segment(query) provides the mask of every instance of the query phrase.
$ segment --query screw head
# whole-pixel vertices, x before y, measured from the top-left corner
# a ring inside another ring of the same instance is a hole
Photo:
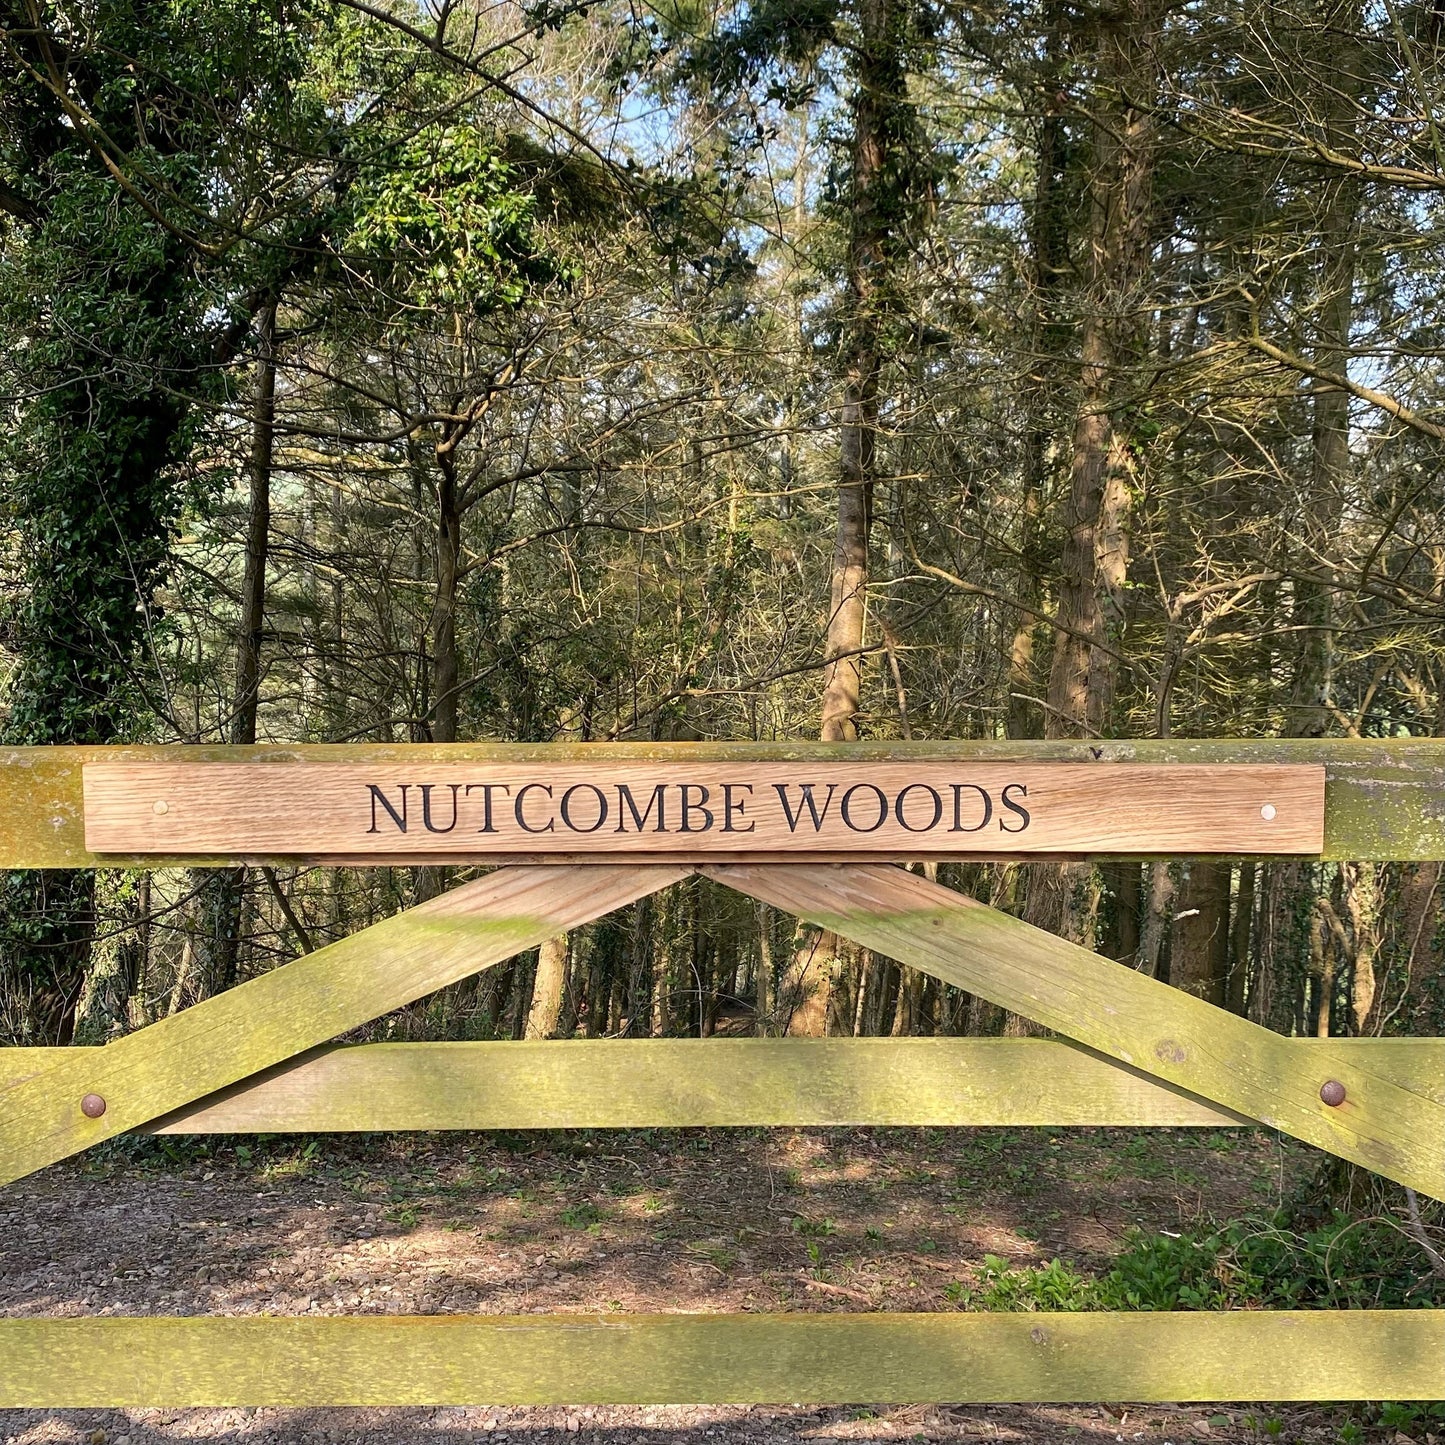
[[[1339,1107],[1346,1100],[1346,1090],[1344,1085],[1336,1080],[1328,1080],[1320,1087],[1319,1096],[1326,1105],[1332,1107]]]
[[[1277,815],[1277,811],[1274,805],[1270,803],[1265,803],[1260,810],[1260,816],[1266,821],[1273,821]]]
[[[163,800],[156,800],[153,805],[153,812],[157,815],[163,815],[167,814],[169,810],[169,806],[167,802]]]
[[[87,1118],[96,1119],[102,1116],[106,1112],[107,1106],[106,1100],[100,1095],[93,1093],[86,1093],[80,1102],[81,1111]]]

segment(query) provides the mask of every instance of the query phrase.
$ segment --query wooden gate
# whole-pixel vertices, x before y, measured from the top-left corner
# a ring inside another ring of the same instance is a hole
[[[1289,1040],[906,871],[895,859],[1199,855],[1407,861],[1445,859],[1445,743],[1136,742],[1132,743],[23,749],[0,753],[0,867],[60,868],[250,862],[503,864],[479,879],[101,1048],[0,1050],[0,1184],[129,1131],[169,1133],[806,1124],[1221,1126],[1260,1122],[1435,1198],[1445,1197],[1445,1039]],[[1205,1313],[582,1315],[278,1318],[25,1318],[0,1321],[0,1406],[91,1406],[1445,1399],[1445,1310]],[[695,872],[1038,1021],[1060,1039],[740,1040],[329,1046],[337,1036]]]

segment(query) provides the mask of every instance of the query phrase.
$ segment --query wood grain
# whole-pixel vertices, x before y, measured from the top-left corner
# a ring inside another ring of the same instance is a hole
[[[1226,1313],[577,1315],[294,1318],[124,1318],[14,1319],[0,1321],[0,1407],[21,1408],[491,1404],[808,1403],[1379,1400],[1445,1399],[1445,1310],[1400,1311],[1259,1311]]]
[[[386,1130],[610,1128],[807,1125],[1229,1127],[1249,1120],[1068,1041],[1050,1038],[909,1038],[588,1040],[531,1042],[365,1044],[329,1047],[279,1066],[137,1130],[145,1134],[335,1132]],[[1341,1039],[1327,1044],[1398,1084],[1445,1104],[1445,1039]],[[0,1087],[43,1070],[73,1049],[0,1049]],[[1304,1061],[1321,1040],[1287,1040]]]
[[[1098,764],[701,763],[321,764],[264,768],[178,762],[91,764],[84,768],[86,847],[100,853],[263,855],[287,851],[313,858],[460,857],[556,851],[681,857],[738,853],[988,854],[1009,852],[1077,855],[1100,852],[1318,854],[1323,844],[1323,768]]]
[[[707,876],[999,1004],[1150,1075],[1438,1198],[1445,1198],[1445,1104],[1398,1084],[1370,1065],[1366,1055],[1321,1045],[1305,1053],[1270,1031],[895,866],[858,863],[846,865],[710,865],[702,870]],[[1318,1091],[1328,1078],[1344,1083],[1348,1098],[1334,1109],[1322,1103]]]
[[[1445,740],[1415,739],[1176,739],[1129,742],[860,742],[516,744],[346,744],[231,746],[44,747],[0,749],[0,867],[70,867],[228,861],[222,854],[205,860],[92,854],[85,848],[82,768],[92,762],[186,762],[267,767],[303,762],[505,763],[597,760],[638,764],[654,762],[881,762],[918,763],[1095,762],[1209,765],[1320,765],[1326,769],[1324,859],[1418,861],[1445,859]],[[576,855],[556,853],[552,861],[576,861]],[[290,855],[273,854],[265,861],[282,862]],[[526,861],[535,855],[518,854],[506,861]]]
[[[658,865],[650,868],[517,868],[502,870],[269,972],[100,1049],[81,1051],[0,1092],[0,1184],[157,1118],[513,955],[561,931],[579,926],[686,876],[686,870]],[[98,1119],[82,1114],[78,1103],[88,1092],[102,1096],[108,1106]]]

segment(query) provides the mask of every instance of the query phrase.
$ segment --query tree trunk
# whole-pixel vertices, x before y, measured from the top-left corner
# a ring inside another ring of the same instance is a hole
[[[460,674],[456,626],[457,601],[461,564],[461,515],[454,458],[444,445],[438,447],[438,489],[436,587],[431,623],[432,687],[433,708],[431,730],[432,741],[449,744],[458,740],[459,688]]]
[[[1046,700],[1045,737],[1090,739],[1105,735],[1116,686],[1115,656],[1123,617],[1123,599],[1129,556],[1127,526],[1133,487],[1133,463],[1124,413],[1141,333],[1140,315],[1149,259],[1153,124],[1146,110],[1135,106],[1155,93],[1156,0],[1128,0],[1099,23],[1099,60],[1090,191],[1089,249],[1086,310],[1082,326],[1080,387],[1072,441],[1070,481],[1063,508],[1064,537],[1057,616]],[[1086,865],[1039,864],[1031,868],[1024,915],[1032,923],[1091,947],[1098,893]]]
[[[1323,218],[1318,338],[1314,361],[1324,370],[1343,374],[1348,365],[1356,261],[1359,185],[1351,177],[1330,182],[1332,193]],[[1333,724],[1334,624],[1334,590],[1328,581],[1301,577],[1295,580],[1295,622],[1300,637],[1285,735],[1295,737],[1322,737]],[[1309,498],[1298,521],[1310,546],[1301,558],[1303,567],[1313,572],[1315,551],[1330,552],[1346,479],[1351,471],[1348,393],[1317,383],[1313,392],[1313,426]]]
[[[1044,559],[1039,555],[1043,500],[1049,489],[1049,451],[1054,432],[1059,363],[1070,329],[1059,319],[1059,294],[1069,261],[1066,172],[1068,157],[1067,132],[1057,98],[1065,59],[1060,6],[1049,4],[1047,35],[1039,85],[1041,110],[1035,160],[1035,187],[1029,225],[1032,301],[1030,322],[1032,365],[1024,400],[1027,415],[1019,537],[1020,571],[1016,594],[1023,607],[1014,625],[1009,657],[1006,735],[1010,738],[1041,737],[1045,718],[1039,704],[1036,655],[1044,593]]]
[[[778,514],[783,520],[792,517],[798,473],[796,454],[800,432],[802,391],[811,360],[811,343],[805,325],[804,289],[800,284],[789,287],[790,358],[782,407],[782,431],[779,459],[779,481]],[[797,143],[791,181],[792,214],[790,244],[795,254],[802,255],[808,226],[810,154],[812,106],[802,105],[795,112]]]
[[[460,673],[456,624],[461,562],[461,512],[453,447],[457,440],[448,433],[437,446],[437,507],[435,592],[429,627],[431,717],[427,731],[431,742],[452,743],[458,741],[459,691]],[[415,869],[415,902],[422,903],[440,894],[446,886],[446,869],[440,865],[428,865]]]
[[[1176,865],[1161,860],[1146,864],[1148,885],[1144,897],[1138,947],[1134,960],[1135,969],[1151,977],[1160,977],[1166,941],[1169,937],[1177,885]]]
[[[898,0],[859,0],[860,33],[852,108],[851,182],[842,349],[843,389],[835,534],[824,654],[826,666],[821,704],[820,738],[824,741],[856,740],[861,698],[873,501],[885,282],[908,184],[901,171],[910,117],[900,31],[905,18]],[[809,930],[801,932],[779,994],[788,1010],[788,1035],[817,1035],[826,1032],[832,980],[839,963],[836,938],[828,932],[815,936]]]
[[[269,541],[271,476],[273,467],[276,369],[275,346],[276,303],[272,302],[258,314],[258,352],[252,415],[252,443],[250,463],[250,494],[236,651],[234,711],[230,730],[232,743],[253,744],[256,740]]]
[[[817,1037],[825,1034],[833,971],[837,960],[838,939],[835,934],[800,922],[795,929],[787,973],[779,986],[778,1007],[783,1033],[788,1036]]]
[[[849,229],[846,259],[846,298],[842,345],[843,392],[835,538],[825,652],[827,663],[822,701],[820,737],[826,742],[857,738],[856,718],[861,704],[862,649],[864,645],[869,542],[872,520],[879,377],[882,297],[899,208],[901,117],[907,105],[899,32],[902,18],[897,0],[859,0],[860,35],[854,96]]]
[[[869,536],[871,529],[874,431],[876,427],[876,374],[870,378],[873,390],[864,391],[864,380],[853,372],[853,357],[843,407],[842,478],[838,491],[830,602],[825,644],[826,666],[820,737],[824,741],[848,741],[857,739],[856,717],[861,705],[862,651],[865,639]],[[875,371],[876,357],[860,363]]]
[[[1134,468],[1124,413],[1141,333],[1142,290],[1148,273],[1152,193],[1153,123],[1146,111],[1131,104],[1154,94],[1155,0],[1129,0],[1100,25],[1099,115],[1093,128],[1087,308],[1082,327],[1080,390],[1072,443],[1070,483],[1065,499],[1060,595],[1049,682],[1046,736],[1089,739],[1103,735],[1117,684],[1114,646],[1123,617],[1123,593],[1129,559],[1127,525],[1131,505]]]
[[[1317,240],[1317,335],[1313,359],[1323,369],[1337,374],[1347,369],[1350,350],[1360,188],[1354,177],[1330,177]],[[1295,578],[1293,620],[1297,644],[1284,736],[1306,738],[1325,736],[1333,724],[1334,590],[1327,579]],[[1282,973],[1261,981],[1273,1027],[1282,1028],[1298,1007],[1306,976],[1298,963],[1308,955],[1319,869],[1303,862],[1270,864],[1264,959]],[[1313,423],[1309,493],[1298,520],[1306,542],[1301,559],[1301,570],[1317,571],[1316,551],[1330,553],[1351,466],[1349,443],[1349,395],[1317,383],[1312,393]],[[1346,94],[1332,91],[1330,127],[1337,142],[1349,145],[1353,112]],[[1340,75],[1358,75],[1352,43],[1342,41]],[[1358,23],[1356,10],[1338,32],[1351,35]]]
[[[276,380],[275,331],[277,304],[273,301],[261,309],[257,317],[257,356],[253,394],[249,497],[239,615],[236,632],[233,706],[228,735],[234,745],[252,745],[256,740],[269,547]],[[194,960],[199,998],[231,989],[238,979],[243,905],[247,871],[243,866],[192,871],[190,876],[195,893]]]
[[[546,940],[539,949],[531,1001],[527,1016],[524,1036],[527,1040],[556,1038],[567,984],[569,952],[568,935],[564,933]]]
[[[1229,961],[1229,913],[1231,870],[1229,864],[1195,859],[1183,864],[1183,875],[1177,897],[1170,951],[1168,981],[1177,988],[1218,1005],[1225,1004]]]
[[[775,957],[773,911],[769,905],[758,901],[755,905],[755,915],[758,940],[758,954],[756,974],[755,1031],[760,1036],[770,1036],[777,1032],[776,1018]]]
[[[1109,901],[1105,934],[1101,944],[1102,951],[1109,957],[1122,962],[1132,963],[1138,954],[1141,922],[1141,864],[1133,862],[1103,864],[1099,870],[1107,890]]]
[[[1402,999],[1384,1001],[1384,1011],[1377,1006],[1374,1028],[1376,1032],[1403,1012],[1403,1032],[1434,1035],[1445,1033],[1445,988],[1440,987],[1442,952],[1445,947],[1445,864],[1436,861],[1402,866],[1393,953],[1406,982]]]
[[[1250,861],[1240,865],[1238,886],[1231,927],[1230,969],[1226,992],[1226,1002],[1230,1011],[1241,1017],[1246,1016],[1255,897],[1256,865]]]

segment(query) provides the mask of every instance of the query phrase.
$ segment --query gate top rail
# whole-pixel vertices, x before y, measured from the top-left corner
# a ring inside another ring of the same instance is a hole
[[[680,764],[965,764],[972,765],[1080,763],[1167,765],[1311,765],[1324,767],[1324,824],[1321,860],[1423,861],[1445,859],[1445,740],[1172,739],[1098,742],[949,741],[945,742],[592,743],[334,744],[227,746],[173,744],[107,747],[29,747],[0,750],[0,867],[66,868],[241,861],[285,862],[309,855],[269,849],[209,854],[88,852],[82,770],[89,764],[243,765],[264,768],[313,764]],[[1158,857],[1156,851],[1082,851],[1079,856]],[[1029,856],[1034,849],[1009,849],[1002,839],[997,850],[970,856]],[[404,860],[400,854],[354,859],[372,864]],[[516,853],[496,861],[523,861]]]

